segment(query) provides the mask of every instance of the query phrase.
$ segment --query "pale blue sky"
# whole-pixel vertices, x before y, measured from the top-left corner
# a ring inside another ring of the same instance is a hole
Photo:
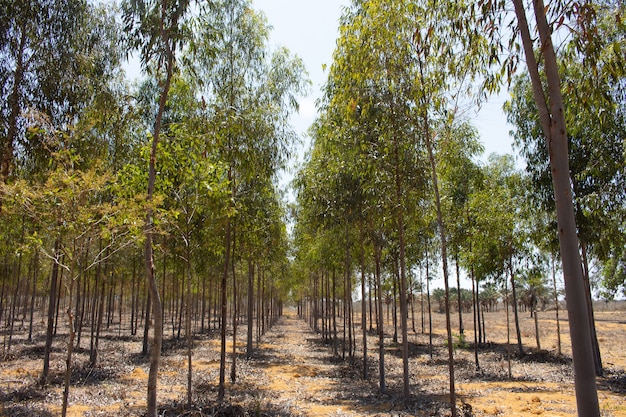
[[[264,11],[269,23],[273,28],[270,41],[272,48],[284,46],[303,59],[313,84],[310,95],[300,101],[300,114],[293,118],[294,126],[298,132],[304,134],[315,118],[314,101],[321,96],[320,90],[326,79],[326,75],[321,67],[325,64],[330,66],[338,32],[338,23],[343,7],[349,4],[349,0],[253,0],[255,9]],[[512,153],[511,140],[508,133],[511,128],[507,123],[501,107],[508,96],[506,92],[486,102],[478,114],[471,110],[467,115],[478,130],[485,148],[485,158],[491,153]]]

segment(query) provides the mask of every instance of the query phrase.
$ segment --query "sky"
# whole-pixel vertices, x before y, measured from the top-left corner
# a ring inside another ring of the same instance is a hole
[[[300,113],[293,117],[293,125],[298,133],[305,135],[316,116],[315,100],[321,96],[321,89],[326,80],[327,75],[323,70],[323,65],[330,67],[338,33],[338,23],[343,8],[349,4],[349,0],[253,0],[254,9],[264,12],[272,29],[270,43],[271,48],[285,47],[302,59],[312,82],[311,93],[300,100]],[[506,153],[513,154],[511,146],[512,140],[509,135],[511,128],[506,122],[502,107],[508,96],[506,92],[490,98],[488,102],[483,104],[479,112],[471,111],[467,115],[472,123],[478,130],[485,149],[485,158],[492,153],[502,154]],[[303,152],[300,152],[299,159],[292,164],[302,163]],[[309,142],[305,140],[305,148]]]

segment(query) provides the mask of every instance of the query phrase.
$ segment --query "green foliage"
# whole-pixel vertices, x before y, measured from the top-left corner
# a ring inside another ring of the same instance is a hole
[[[625,130],[623,82],[624,78],[623,57],[616,53],[626,40],[624,27],[619,17],[623,11],[623,5],[597,2],[588,4],[578,23],[595,33],[577,33],[560,54],[562,84],[569,144],[570,168],[579,241],[596,261],[602,263],[613,258],[615,243],[624,240],[623,220],[625,211],[624,207],[626,184],[624,180],[625,160],[624,134]],[[526,162],[526,170],[531,182],[529,198],[535,203],[537,210],[547,212],[547,218],[537,223],[549,224],[554,222],[554,205],[551,174],[548,165],[548,153],[538,119],[529,80],[525,77],[519,77],[515,83],[511,100],[505,107],[509,122],[515,126],[514,134],[515,142]],[[534,239],[540,241],[540,235]]]

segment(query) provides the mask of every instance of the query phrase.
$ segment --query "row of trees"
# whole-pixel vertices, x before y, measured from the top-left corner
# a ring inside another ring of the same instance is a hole
[[[189,407],[191,403],[193,333],[221,329],[221,355],[219,399],[224,398],[227,329],[237,338],[237,324],[245,317],[248,328],[247,353],[251,355],[254,335],[260,336],[279,313],[289,289],[288,243],[281,192],[276,188],[277,178],[297,140],[288,122],[290,114],[298,108],[296,99],[308,86],[302,61],[284,49],[268,49],[269,23],[247,0],[225,0],[203,4],[169,1],[122,1],[121,8],[79,0],[2,2],[0,8],[0,84],[2,89],[1,120],[1,263],[0,316],[8,328],[4,354],[9,353],[15,323],[29,316],[29,338],[38,340],[33,331],[33,317],[48,311],[42,383],[49,381],[50,354],[57,328],[65,310],[69,332],[63,413],[67,406],[73,350],[85,339],[84,332],[90,331],[91,367],[96,365],[100,331],[118,321],[120,330],[134,335],[144,327],[144,353],[151,356],[148,386],[148,416],[157,415],[157,375],[164,331],[169,325],[174,338],[187,338],[189,362]],[[122,65],[129,54],[140,58],[143,78],[132,86],[124,76]],[[232,351],[230,379],[236,379],[236,349]],[[147,345],[149,327],[155,332],[149,350]]]
[[[523,3],[514,1],[515,16],[507,12],[505,2],[457,2],[436,3],[406,0],[384,1],[353,1],[341,17],[339,37],[317,121],[311,129],[313,146],[295,182],[298,194],[295,234],[296,270],[301,272],[301,297],[312,305],[302,309],[317,321],[318,312],[335,310],[328,300],[343,300],[350,352],[354,351],[356,336],[351,334],[350,302],[360,282],[364,374],[367,378],[367,328],[376,326],[379,336],[380,389],[385,391],[383,304],[389,287],[397,294],[404,370],[404,397],[410,401],[407,327],[412,271],[425,270],[427,285],[436,268],[441,267],[447,327],[452,415],[456,415],[451,323],[450,264],[455,265],[457,281],[462,271],[471,279],[475,346],[481,336],[478,292],[491,282],[510,290],[516,322],[520,278],[536,297],[546,282],[555,287],[558,258],[562,259],[572,338],[578,403],[580,415],[599,415],[594,375],[602,369],[593,323],[590,280],[592,268],[602,270],[606,290],[614,294],[623,284],[624,188],[624,43],[623,4],[616,2],[593,2],[544,6],[539,0],[532,3],[540,44],[534,44]],[[485,164],[478,161],[483,151],[474,128],[464,118],[464,111],[507,80],[513,84],[511,101],[505,106],[518,146],[526,162],[526,172],[519,171],[512,157],[491,155]],[[530,76],[515,76],[522,50]],[[552,30],[565,40],[557,52],[550,42]],[[524,354],[518,323],[516,331],[520,354]],[[336,332],[335,318],[325,326]]]

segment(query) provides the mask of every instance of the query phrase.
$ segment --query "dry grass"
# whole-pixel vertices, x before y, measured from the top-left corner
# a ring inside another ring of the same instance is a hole
[[[445,315],[434,314],[434,356],[428,354],[428,335],[421,333],[420,313],[416,310],[416,333],[410,332],[410,372],[412,399],[409,407],[405,407],[402,396],[402,372],[399,346],[387,335],[385,365],[388,389],[384,395],[378,389],[377,335],[370,334],[368,338],[369,380],[361,379],[362,349],[357,345],[357,357],[351,360],[333,357],[331,345],[324,343],[290,310],[277,326],[270,330],[251,359],[238,358],[238,381],[226,384],[227,400],[221,404],[216,402],[219,365],[217,335],[201,335],[194,342],[194,408],[185,412],[187,367],[184,342],[168,341],[165,346],[159,380],[159,400],[163,415],[234,416],[356,416],[398,415],[436,416],[449,415],[447,353],[444,335]],[[556,324],[554,311],[539,313],[542,352],[536,352],[534,324],[527,313],[521,313],[521,332],[527,356],[511,358],[513,379],[508,378],[505,313],[501,312],[485,313],[488,345],[480,350],[480,371],[474,365],[472,315],[464,316],[467,347],[457,347],[455,354],[456,377],[459,406],[465,404],[465,416],[569,416],[576,414],[567,320],[561,320],[562,358],[556,354]],[[78,349],[74,359],[69,416],[141,416],[144,412],[148,362],[137,353],[142,349],[140,339],[120,337],[112,328],[101,341],[100,363],[93,370],[87,366],[89,351]],[[65,336],[58,335],[52,357],[52,382],[46,389],[38,386],[43,340],[39,338],[29,345],[20,334],[10,354],[0,365],[0,416],[54,416],[60,413]],[[626,416],[626,357],[622,348],[626,335],[626,311],[596,311],[597,330],[607,374],[598,380],[602,416]],[[238,350],[244,352],[245,329],[241,326]],[[458,314],[453,316],[453,330],[458,335]]]

